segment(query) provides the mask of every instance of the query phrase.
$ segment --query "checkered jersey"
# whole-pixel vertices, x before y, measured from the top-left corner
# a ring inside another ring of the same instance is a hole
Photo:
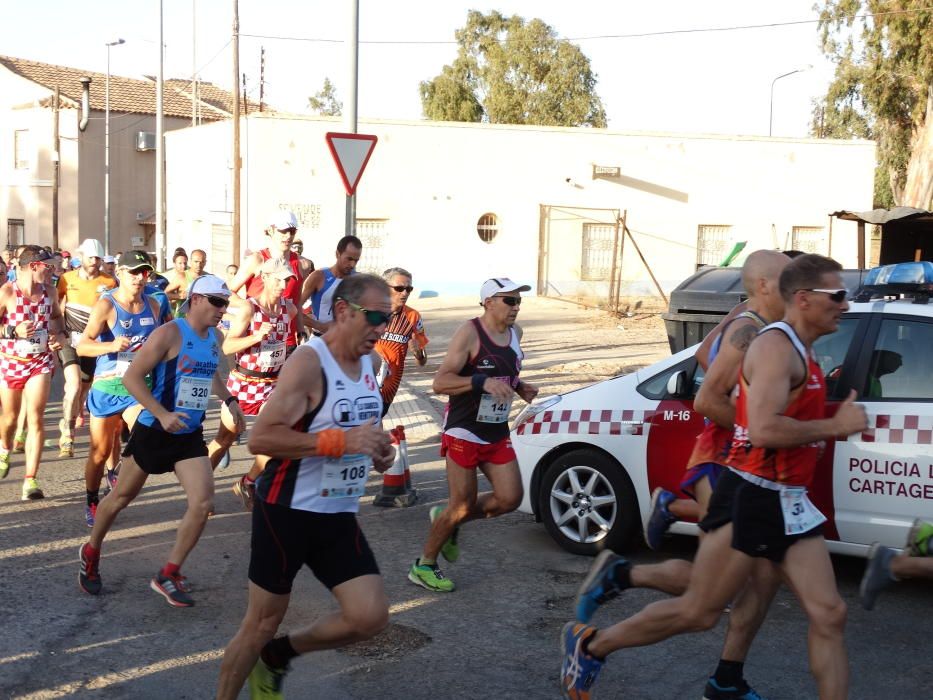
[[[848,436],[847,441],[852,442],[881,443],[927,445],[933,444],[933,415],[921,415],[869,414],[868,419],[869,425],[866,431]]]
[[[28,320],[34,323],[37,333],[32,339],[0,339],[0,377],[9,388],[20,388],[25,381],[32,376],[51,372],[53,367],[52,354],[47,344],[51,311],[51,304],[46,287],[42,285],[42,295],[38,301],[34,301],[25,296],[15,281],[11,284],[14,292],[14,309],[7,307],[1,310],[2,316],[0,320],[5,325],[15,326]],[[45,336],[45,349],[35,352],[36,340],[43,332]]]
[[[262,353],[264,346],[267,353],[274,350],[273,345],[281,346],[283,353],[289,332],[289,318],[285,299],[280,299],[277,313],[273,315],[267,314],[254,298],[247,298],[254,310],[248,329],[248,334],[258,333],[262,323],[272,323],[274,328],[262,343],[257,343],[236,355],[236,365],[227,378],[227,388],[231,395],[236,397],[242,407],[253,404],[261,405],[267,400],[274,387],[281,364],[273,368],[263,363]],[[259,377],[249,376],[236,370],[240,368],[253,372],[260,372],[269,376]]]

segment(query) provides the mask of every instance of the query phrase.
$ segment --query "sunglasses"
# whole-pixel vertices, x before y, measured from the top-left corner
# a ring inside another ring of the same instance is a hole
[[[223,308],[229,306],[229,298],[221,296],[205,295],[201,295],[213,306],[217,308]]]
[[[390,288],[396,292],[401,293],[406,292],[411,293],[413,290],[413,286],[394,285]]]
[[[826,294],[829,296],[830,300],[836,303],[840,303],[845,300],[847,293],[847,289],[829,289],[814,288],[810,289],[802,289],[797,291],[802,291],[817,292]]]
[[[500,299],[504,303],[509,306],[514,306],[521,305],[521,301],[522,301],[520,297],[503,296],[494,297]]]
[[[348,300],[343,299],[348,305],[364,314],[366,321],[370,326],[376,327],[381,325],[388,324],[391,319],[391,314],[381,311],[373,310],[369,310]]]

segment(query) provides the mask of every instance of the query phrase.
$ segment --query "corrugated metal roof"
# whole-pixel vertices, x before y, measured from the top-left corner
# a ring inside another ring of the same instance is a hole
[[[862,221],[869,224],[882,225],[893,221],[912,220],[933,222],[933,212],[926,210],[909,207],[897,207],[890,209],[875,209],[870,211],[860,212],[845,210],[833,212],[829,215],[845,220],[856,221]]]

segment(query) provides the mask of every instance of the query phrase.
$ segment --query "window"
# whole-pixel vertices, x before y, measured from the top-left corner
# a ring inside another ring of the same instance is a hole
[[[693,398],[699,390],[705,374],[693,356],[680,362],[643,382],[637,387],[637,391],[643,396],[649,399],[660,400],[672,398],[668,390],[668,384],[672,376],[678,372],[684,372],[684,382],[683,386],[688,395],[678,398]]]
[[[608,280],[611,272],[613,249],[613,243],[615,239],[615,225],[587,223],[583,225],[581,280]]]
[[[727,248],[731,239],[731,225],[698,225],[696,269],[708,265],[717,266],[725,259],[728,252]]]
[[[14,168],[18,170],[26,170],[30,168],[30,142],[28,130],[16,130],[14,133]]]
[[[867,400],[933,400],[933,355],[930,351],[933,343],[933,323],[917,320],[886,319],[882,322],[872,355],[868,378],[862,397]]]
[[[486,243],[491,243],[498,233],[498,223],[497,216],[493,213],[486,213],[481,216],[477,223],[477,233],[480,239]]]
[[[7,219],[7,247],[15,247],[24,244],[24,219]]]
[[[827,254],[828,250],[828,245],[824,233],[824,227],[793,226],[792,233],[791,249],[797,250],[807,253]]]
[[[367,272],[381,276],[382,272],[389,266],[385,262],[385,252],[388,246],[386,225],[388,220],[380,219],[369,220],[359,219],[356,222],[356,234],[363,244],[362,256],[357,266],[360,271]]]
[[[859,324],[860,318],[844,318],[839,321],[837,330],[833,333],[818,338],[813,344],[813,352],[826,380],[827,392],[827,398],[833,400],[840,400],[846,397],[841,392],[839,381],[843,370],[843,365],[848,354],[856,329]]]

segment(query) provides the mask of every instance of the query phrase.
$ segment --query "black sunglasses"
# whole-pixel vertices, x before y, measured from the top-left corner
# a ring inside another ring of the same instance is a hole
[[[499,296],[498,299],[502,300],[505,304],[509,306],[513,306],[520,305],[522,301],[520,297],[503,296]]]
[[[229,298],[221,296],[205,295],[201,295],[208,300],[211,305],[217,308],[223,308],[229,305]]]
[[[845,300],[847,293],[847,289],[827,289],[813,288],[811,289],[802,289],[797,291],[806,291],[823,293],[828,295],[831,301],[836,303],[840,303]]]
[[[390,288],[399,293],[406,292],[411,293],[413,290],[413,286],[394,285]]]
[[[363,313],[368,324],[374,327],[386,324],[388,324],[391,319],[391,314],[382,311],[374,310],[370,310],[363,307],[348,300],[343,299],[347,304],[356,310]]]

